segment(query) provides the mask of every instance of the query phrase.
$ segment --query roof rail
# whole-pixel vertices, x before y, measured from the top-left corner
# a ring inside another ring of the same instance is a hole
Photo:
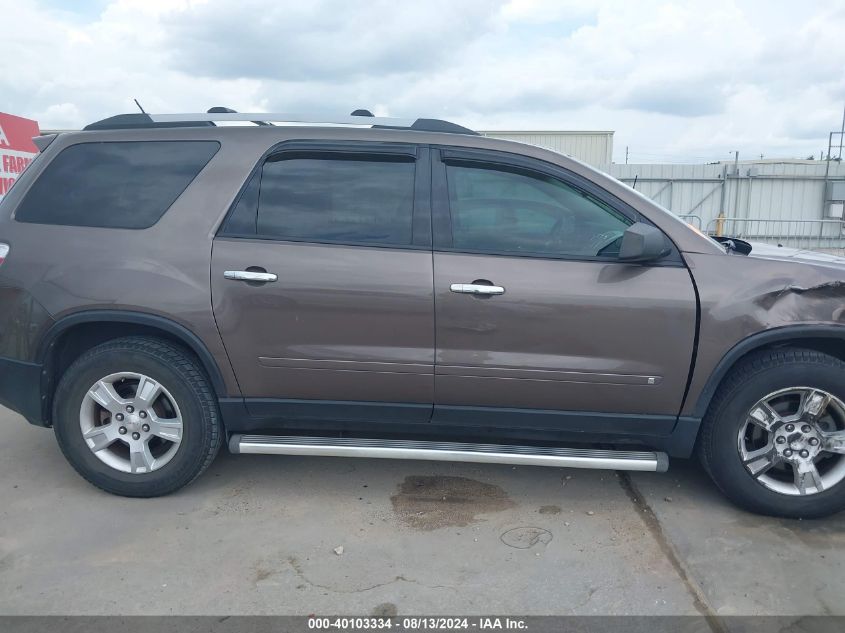
[[[341,116],[337,117],[278,113],[244,113],[220,111],[227,108],[212,108],[215,112],[180,114],[124,114],[111,117],[88,125],[85,130],[131,129],[146,128],[215,126],[215,122],[251,122],[259,124],[264,123],[303,123],[365,126],[384,129],[395,129],[477,135],[477,132],[451,122],[435,119],[403,119],[362,115]]]
[[[100,130],[135,129],[155,128],[188,127],[215,126],[213,120],[173,123],[156,123],[149,114],[143,113],[132,113],[130,114],[120,114],[89,124],[82,129],[86,131]]]
[[[216,106],[211,108],[206,112],[211,113],[237,113],[237,111],[233,109],[227,107],[221,106]],[[252,123],[258,126],[270,126],[273,124],[263,121],[253,120]]]

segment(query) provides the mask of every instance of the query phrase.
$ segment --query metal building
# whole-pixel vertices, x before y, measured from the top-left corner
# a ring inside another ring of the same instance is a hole
[[[600,167],[611,163],[613,151],[613,131],[480,131],[479,133],[486,136],[544,147],[573,157],[595,167]]]

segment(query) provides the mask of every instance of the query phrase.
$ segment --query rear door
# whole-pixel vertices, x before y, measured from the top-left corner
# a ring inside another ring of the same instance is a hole
[[[635,221],[646,221],[633,210],[580,177],[543,162],[503,153],[445,149],[433,151],[434,262],[436,319],[435,421],[452,421],[473,424],[661,434],[672,430],[682,400],[690,366],[696,323],[696,300],[690,276],[677,252],[654,264],[626,264],[616,260],[623,231]]]
[[[428,421],[433,403],[434,324],[428,150],[411,145],[344,143],[289,143],[278,148],[259,165],[214,242],[211,275],[215,317],[251,414],[262,417]]]

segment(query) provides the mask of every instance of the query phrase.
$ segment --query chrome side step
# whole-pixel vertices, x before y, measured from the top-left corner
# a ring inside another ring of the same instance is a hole
[[[559,467],[664,472],[668,469],[668,456],[662,452],[600,450],[438,442],[400,440],[247,435],[236,434],[230,438],[229,446],[232,453],[377,458],[489,463]]]

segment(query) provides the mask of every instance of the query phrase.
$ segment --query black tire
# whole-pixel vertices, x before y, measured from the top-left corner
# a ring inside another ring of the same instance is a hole
[[[789,518],[820,518],[845,510],[845,480],[821,492],[804,496],[783,494],[767,488],[750,474],[743,464],[738,448],[738,435],[749,411],[762,398],[778,390],[798,386],[805,386],[823,389],[841,400],[845,400],[845,363],[838,359],[816,351],[786,348],[754,353],[732,370],[719,387],[704,419],[699,444],[699,456],[708,474],[727,497],[740,507],[756,513]]]
[[[107,492],[128,497],[154,497],[169,494],[189,484],[210,465],[220,448],[223,434],[217,403],[208,378],[196,359],[185,350],[164,340],[151,337],[127,337],[104,343],[86,352],[65,371],[55,392],[53,407],[53,425],[60,448],[71,465],[89,482]],[[182,415],[182,440],[172,459],[159,469],[151,472],[126,473],[111,467],[99,459],[86,444],[80,426],[80,407],[90,387],[105,376],[120,372],[136,372],[149,376],[165,387],[177,402]]]

